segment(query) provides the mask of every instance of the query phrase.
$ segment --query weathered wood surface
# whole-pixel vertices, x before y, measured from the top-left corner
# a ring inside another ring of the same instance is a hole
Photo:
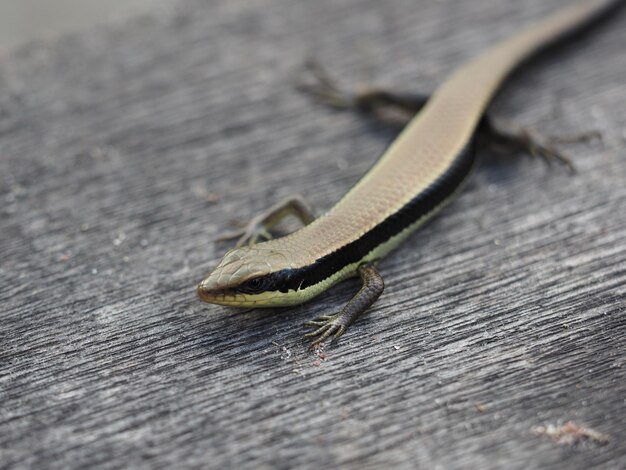
[[[357,287],[349,281],[313,303],[287,310],[238,312],[197,302],[193,288],[225,248],[210,241],[234,219],[244,219],[292,192],[302,192],[319,208],[329,207],[369,167],[394,134],[352,114],[316,107],[290,87],[305,55],[314,54],[344,79],[394,84],[405,90],[430,90],[463,59],[568,1],[377,1],[218,0],[182,2],[172,10],[119,25],[65,38],[53,44],[34,44],[4,55],[0,62],[0,306],[0,464],[3,468],[236,467],[373,468],[384,463],[411,468],[625,468],[626,460],[625,280],[626,276],[626,15],[622,14],[594,34],[536,63],[512,81],[493,108],[495,113],[557,135],[599,128],[604,142],[564,145],[580,170],[576,177],[527,158],[488,158],[461,198],[380,266],[388,288],[371,312],[320,358],[305,348],[302,323],[318,313],[335,311]],[[534,427],[570,420],[607,435],[610,442],[563,446],[533,432]]]

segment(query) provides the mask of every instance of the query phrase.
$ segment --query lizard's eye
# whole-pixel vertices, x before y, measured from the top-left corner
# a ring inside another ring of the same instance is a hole
[[[259,293],[265,290],[268,283],[268,279],[261,277],[257,277],[248,280],[240,286],[238,289],[240,292],[252,294]]]

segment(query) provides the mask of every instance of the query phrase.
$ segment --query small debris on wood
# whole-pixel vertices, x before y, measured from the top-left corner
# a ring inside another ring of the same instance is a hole
[[[221,196],[220,195],[216,193],[211,192],[207,194],[205,198],[206,202],[211,203],[209,204],[214,204],[220,201],[221,200]]]
[[[211,204],[215,204],[221,200],[221,195],[214,192],[208,191],[204,188],[198,187],[194,187],[196,188],[192,188],[192,192],[193,192],[195,196],[206,201],[207,203]]]
[[[572,446],[580,444],[585,442],[589,442],[598,445],[606,445],[609,441],[609,436],[589,428],[577,424],[571,421],[569,421],[564,424],[549,424],[545,426],[537,426],[532,429],[533,433],[540,436],[546,436],[550,438],[558,444]]]
[[[326,360],[327,356],[324,352],[324,343],[314,345],[313,349],[314,353],[322,360]]]
[[[272,341],[272,344],[279,348],[281,351],[281,360],[285,361],[291,358],[292,353],[291,352],[286,346],[281,345],[275,341]]]

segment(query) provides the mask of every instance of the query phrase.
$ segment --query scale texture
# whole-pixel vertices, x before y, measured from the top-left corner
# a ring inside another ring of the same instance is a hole
[[[603,140],[561,144],[579,169],[576,176],[524,156],[481,154],[482,163],[461,197],[380,265],[387,291],[335,346],[320,353],[306,349],[303,321],[337,311],[359,287],[350,280],[308,304],[289,309],[237,311],[198,302],[194,287],[228,247],[212,243],[218,234],[294,192],[303,193],[321,212],[332,206],[371,166],[398,131],[355,114],[319,107],[293,89],[305,57],[314,55],[348,85],[374,83],[407,92],[430,92],[458,65],[514,31],[569,3],[565,0],[388,1],[366,0],[187,0],[125,23],[14,49],[0,56],[0,468],[378,468],[384,464],[405,468],[626,468],[626,14],[622,13],[584,38],[534,62],[510,81],[491,108],[492,113],[555,136],[599,129]],[[601,434],[584,440],[581,426]],[[553,434],[570,421],[563,429],[570,441]]]

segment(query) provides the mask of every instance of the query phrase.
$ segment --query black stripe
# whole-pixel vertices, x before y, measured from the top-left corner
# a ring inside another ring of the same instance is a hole
[[[442,203],[453,194],[469,174],[475,160],[475,144],[471,143],[458,155],[451,165],[440,177],[397,212],[393,214],[358,239],[327,255],[323,256],[311,265],[297,269],[286,269],[270,274],[267,291],[277,291],[286,292],[290,290],[304,289],[325,280],[346,266],[358,262],[374,249],[417,221]]]
[[[268,286],[266,290],[286,292],[291,289],[305,288],[316,284],[328,278],[346,266],[359,261],[371,251],[427,214],[447,199],[458,188],[470,171],[475,159],[474,143],[470,143],[456,158],[452,165],[428,188],[419,194],[399,211],[386,219],[360,238],[334,252],[324,256],[311,265],[300,269],[286,269],[267,275]],[[620,8],[626,5],[626,1],[616,0],[600,8],[579,24],[565,31],[560,35],[547,42],[528,54],[529,58],[536,57],[537,53],[550,49],[564,40],[584,33],[598,22],[610,17]],[[518,67],[527,61],[521,61]]]

